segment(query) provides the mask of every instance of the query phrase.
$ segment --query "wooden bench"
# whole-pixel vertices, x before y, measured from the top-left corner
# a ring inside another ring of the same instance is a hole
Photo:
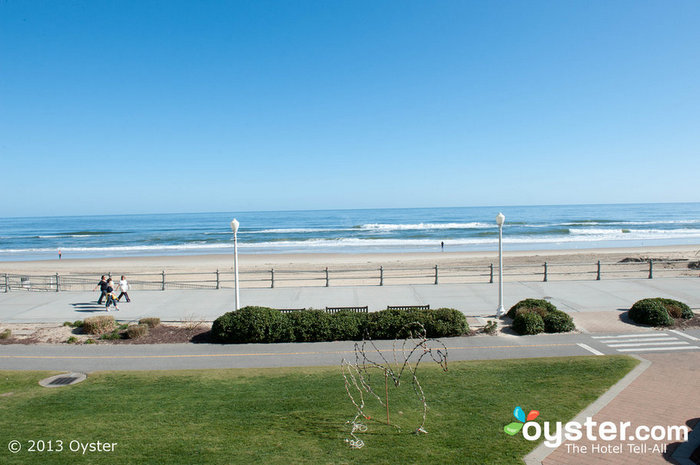
[[[430,305],[409,305],[405,306],[387,306],[387,310],[428,310],[430,309]]]
[[[361,313],[368,313],[368,306],[363,306],[365,307],[326,307],[325,311],[328,313],[336,313],[344,311],[354,312]]]

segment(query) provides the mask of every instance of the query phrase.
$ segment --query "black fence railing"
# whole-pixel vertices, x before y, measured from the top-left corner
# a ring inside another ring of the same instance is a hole
[[[324,286],[419,284],[464,283],[493,283],[498,281],[498,268],[493,264],[469,266],[442,266],[402,268],[387,267],[350,269],[325,267],[320,269],[278,269],[239,271],[240,288],[262,288]],[[648,260],[639,262],[591,263],[505,264],[503,276],[505,281],[598,280],[616,278],[646,278],[678,276],[698,276],[699,270],[691,268],[691,262],[686,260]],[[223,271],[218,270],[210,272],[173,272],[127,273],[130,289],[139,290],[194,289],[234,289],[234,272],[229,270]],[[0,273],[0,292],[21,291],[82,291],[94,289],[100,276],[82,273],[28,274]],[[117,283],[121,273],[110,275]]]

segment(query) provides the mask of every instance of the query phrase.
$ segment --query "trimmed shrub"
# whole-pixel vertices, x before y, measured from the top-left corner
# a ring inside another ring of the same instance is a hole
[[[515,319],[518,313],[522,313],[526,309],[529,311],[533,311],[543,316],[552,311],[557,311],[557,307],[546,300],[542,299],[535,299],[529,298],[520,301],[511,307],[507,314],[511,319]]]
[[[631,320],[639,324],[654,326],[671,326],[674,322],[664,306],[658,299],[652,298],[638,300],[629,310],[628,315]]]
[[[331,314],[321,310],[306,310],[287,313],[283,314],[276,310],[264,307],[246,307],[236,312],[228,312],[215,320],[211,332],[213,341],[229,343],[264,342],[287,342],[294,341],[303,342],[341,340],[361,340],[365,335],[372,339],[391,339],[407,337],[410,330],[415,332],[415,327],[405,327],[412,322],[418,322],[424,326],[428,337],[445,337],[462,335],[470,331],[465,317],[459,310],[444,308],[433,310],[386,310],[369,314],[346,311]]]
[[[647,298],[636,302],[630,309],[628,313],[629,317],[636,323],[654,326],[670,326],[674,324],[673,319],[692,319],[694,315],[689,306],[677,300],[665,298]]]
[[[538,320],[535,318],[524,319],[519,317],[530,314],[534,314],[538,316],[543,324],[543,330],[549,333],[568,332],[576,329],[571,316],[564,312],[557,309],[555,305],[543,299],[525,299],[515,304],[508,312],[508,316],[513,317],[513,329],[522,334],[536,334],[542,331],[532,332],[521,332],[526,331],[534,330],[534,326],[529,329],[525,329],[526,322],[531,326],[535,324]],[[516,328],[516,320],[520,321]]]
[[[406,325],[417,320],[422,323],[420,316],[421,311],[417,310],[383,310],[378,312],[370,313],[368,317],[368,322],[367,326],[368,334],[371,339],[393,339],[406,336],[399,334]]]
[[[408,330],[415,331],[416,328],[405,328],[409,323],[418,322],[425,327],[427,337],[433,338],[459,336],[469,332],[469,327],[464,314],[457,310],[448,308],[442,308],[434,310],[385,310],[369,314],[367,329],[370,339],[392,339],[408,337]]]
[[[148,326],[148,328],[154,328],[160,325],[162,323],[161,322],[160,318],[154,317],[146,317],[148,318],[143,318],[138,321],[139,325],[144,324]]]
[[[1,332],[0,333],[0,339],[7,339],[11,338],[12,334],[12,333],[10,329],[6,329]]]
[[[542,318],[544,325],[544,331],[548,333],[552,333],[567,332],[575,330],[575,325],[571,316],[561,311],[557,310],[547,314]]]
[[[330,315],[329,324],[330,331],[334,340],[361,340],[364,336],[367,329],[369,314],[365,313],[346,311],[341,311]]]
[[[86,318],[83,323],[83,331],[88,334],[100,335],[109,332],[114,331],[116,327],[116,323],[113,316],[107,315],[103,315],[99,316]]]
[[[689,319],[693,318],[693,313],[689,306],[682,302],[676,300],[665,298],[656,298],[661,303],[672,318],[676,318]]]
[[[333,340],[333,337],[330,322],[332,315],[322,310],[316,310],[310,309],[308,310],[290,312],[282,315],[288,320],[293,332],[293,340],[299,342],[303,342],[326,341]]]
[[[424,326],[428,337],[432,338],[449,337],[454,337],[463,335],[469,332],[469,327],[465,315],[458,310],[450,308],[441,308],[433,310],[420,310],[420,317],[417,321],[421,322]]]
[[[66,341],[66,343],[70,344],[74,344],[78,342],[78,339],[74,336],[70,336]]]
[[[132,325],[128,326],[126,330],[127,334],[130,339],[137,339],[147,335],[149,330],[149,324],[141,324],[136,325]]]
[[[215,341],[231,343],[287,342],[293,341],[294,336],[289,319],[277,310],[266,307],[248,306],[232,312],[228,312],[215,320],[211,330],[212,337]]]
[[[530,313],[518,313],[513,321],[513,329],[521,335],[531,335],[538,334],[544,331],[545,327],[543,319],[538,313],[532,312]]]

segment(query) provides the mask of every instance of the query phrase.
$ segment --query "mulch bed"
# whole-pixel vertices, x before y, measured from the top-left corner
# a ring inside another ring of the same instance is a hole
[[[687,320],[683,319],[675,319],[675,323],[672,328],[677,328],[681,329],[686,328],[693,328],[700,327],[700,315],[696,315],[691,319]]]
[[[158,344],[181,343],[204,343],[209,342],[209,336],[210,332],[209,327],[189,329],[191,328],[164,325],[160,325],[154,328],[150,328],[148,334],[137,339],[130,339],[124,334],[124,339],[119,339],[99,342],[106,342],[120,344]]]
[[[122,331],[122,338],[118,339],[100,339],[99,336],[90,336],[94,341],[95,344],[159,344],[182,343],[210,343],[210,329],[208,324],[200,327],[190,328],[183,326],[171,326],[162,324],[154,328],[150,328],[148,334],[138,339],[129,339],[125,331]],[[49,343],[33,335],[28,337],[11,337],[7,339],[0,339],[0,345],[20,344],[24,345],[45,344]],[[83,336],[89,336],[75,329],[73,334]],[[83,338],[75,343],[83,345]]]
[[[32,345],[42,343],[39,339],[31,337],[27,338],[20,338],[11,337],[7,339],[0,339],[0,345],[22,344],[25,345]]]

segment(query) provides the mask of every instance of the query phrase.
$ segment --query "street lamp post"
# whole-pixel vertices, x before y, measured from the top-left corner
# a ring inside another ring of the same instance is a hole
[[[499,304],[496,315],[499,318],[505,315],[505,310],[503,304],[503,271],[502,248],[502,228],[505,220],[505,216],[500,211],[496,218],[496,220],[499,230]]]
[[[237,240],[237,232],[239,228],[239,224],[238,220],[234,218],[231,222],[231,228],[234,234],[234,276],[235,298],[235,310],[239,310],[239,288],[238,265]]]

